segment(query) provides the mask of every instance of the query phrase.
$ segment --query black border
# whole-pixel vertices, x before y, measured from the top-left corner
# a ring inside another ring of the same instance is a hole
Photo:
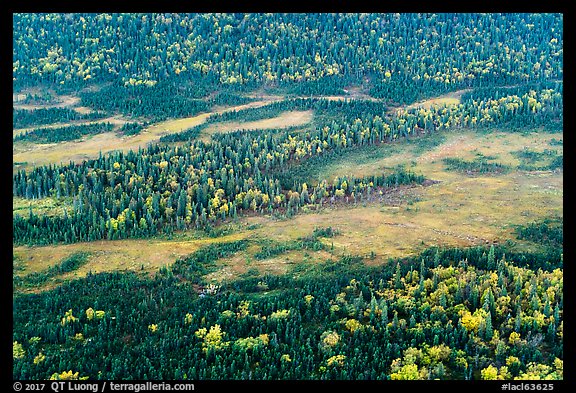
[[[512,3],[503,1],[463,2],[453,3],[444,1],[410,2],[356,2],[340,0],[301,3],[291,2],[258,3],[225,0],[214,3],[207,1],[190,3],[180,2],[116,2],[107,4],[102,2],[78,2],[62,1],[38,4],[25,2],[8,4],[9,12],[2,12],[2,37],[7,40],[2,46],[3,50],[13,52],[13,43],[6,37],[12,37],[12,14],[20,12],[296,12],[312,13],[319,12],[517,12],[537,13],[558,12],[563,14],[565,31],[564,42],[568,56],[564,55],[565,69],[574,70],[572,40],[575,36],[572,28],[574,20],[569,10],[569,3],[557,1]],[[269,391],[276,388],[339,389],[390,389],[394,391],[405,389],[435,389],[460,391],[464,389],[479,388],[487,392],[500,391],[503,383],[532,383],[528,381],[318,381],[193,381],[196,391],[206,391],[214,389],[234,389],[256,391]],[[563,391],[569,386],[576,388],[574,373],[576,366],[573,357],[573,334],[576,330],[573,320],[573,312],[575,308],[573,285],[568,285],[564,291],[564,329],[566,333],[564,341],[564,381],[533,381],[544,383],[552,383],[555,391]],[[12,364],[12,359],[8,357],[12,339],[12,314],[9,315],[10,324],[1,324],[8,332],[2,339],[2,352],[8,358],[4,364]],[[12,53],[6,53],[2,58],[4,67],[1,71],[7,86],[12,86]],[[568,262],[564,269],[564,276],[569,279],[574,277],[574,261],[570,248],[564,247],[565,258]],[[569,139],[568,148],[573,145],[574,116],[565,116],[564,139]],[[573,102],[573,86],[570,82],[572,71],[563,75],[569,90],[564,90],[566,108]],[[6,87],[4,97],[8,101],[4,104],[6,129],[9,123],[12,101],[10,90]],[[6,199],[5,208],[0,211],[2,221],[7,225],[11,217],[8,210],[10,203],[7,191],[1,194]],[[12,367],[1,367],[6,374],[2,379],[13,392]],[[12,279],[1,287],[6,292],[2,299],[13,299]],[[4,260],[6,281],[13,273],[7,256]],[[6,173],[6,178],[12,179],[11,165],[6,164],[2,166]],[[573,191],[568,187],[564,201],[572,201]],[[568,154],[564,169],[570,172],[572,159]],[[572,230],[570,224],[565,234],[572,240]],[[11,153],[7,152],[1,156],[7,161],[11,160]],[[48,392],[50,381],[45,381],[49,385],[43,390]],[[7,314],[8,306],[1,308]],[[4,236],[6,243],[10,241],[8,236]],[[173,385],[177,381],[164,381]],[[564,202],[564,208],[572,206]],[[10,244],[3,249],[10,250]],[[10,144],[5,143],[7,151]]]

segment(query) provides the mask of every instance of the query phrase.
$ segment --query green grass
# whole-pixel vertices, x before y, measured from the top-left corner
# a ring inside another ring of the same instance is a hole
[[[401,155],[405,157],[402,166],[410,164],[412,160],[444,143],[446,139],[446,133],[437,133],[415,138],[405,139],[400,141],[378,145],[360,146],[334,152],[329,152],[320,156],[316,156],[282,169],[276,173],[284,187],[292,187],[294,181],[314,185],[325,179],[331,181],[337,176],[353,175],[360,176],[364,173],[374,174],[385,170],[389,170],[397,167],[397,165],[381,165],[382,161],[392,156]],[[362,167],[361,172],[356,168]]]
[[[556,150],[546,149],[542,152],[526,148],[522,150],[516,151],[511,153],[519,159],[520,161],[519,169],[531,171],[538,170],[554,170],[559,168],[563,168],[563,155]]]
[[[496,173],[496,174],[505,172],[510,169],[506,166],[497,162],[491,162],[491,158],[480,155],[478,158],[469,161],[461,159],[462,158],[452,157],[444,158],[443,161],[446,165],[446,169],[450,171],[456,171],[468,174],[479,174]]]
[[[82,252],[77,252],[65,258],[58,264],[39,272],[34,272],[24,276],[13,276],[15,287],[37,287],[43,285],[49,280],[61,275],[67,273],[77,270],[87,262],[90,253]]]
[[[68,214],[71,214],[73,209],[73,202],[71,197],[64,197],[58,198],[54,197],[50,197],[38,199],[27,199],[19,197],[13,197],[13,213],[24,217],[28,217],[30,208],[35,215],[59,216],[63,216],[65,209]]]

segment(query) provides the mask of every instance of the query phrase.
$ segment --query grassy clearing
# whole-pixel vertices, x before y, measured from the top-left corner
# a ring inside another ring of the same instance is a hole
[[[83,277],[90,272],[95,273],[114,271],[125,271],[129,270],[144,273],[154,273],[162,267],[170,265],[178,258],[186,256],[207,245],[244,239],[250,232],[245,232],[216,238],[168,240],[164,239],[137,239],[110,241],[100,241],[50,246],[19,246],[13,248],[13,254],[19,262],[20,276],[36,272],[41,272],[76,253],[83,252],[90,253],[86,263],[75,271],[59,275],[37,290],[44,290],[52,288],[65,280]]]
[[[444,106],[456,105],[460,103],[462,95],[472,89],[464,89],[458,91],[452,92],[436,97],[426,100],[414,103],[403,107],[397,108],[392,109],[392,111],[396,111],[412,109],[419,108],[428,109],[434,106],[439,106],[446,105]]]
[[[496,131],[485,133],[464,130],[446,131],[409,140],[351,150],[337,159],[314,165],[307,174],[311,180],[318,180],[324,178],[331,180],[339,176],[364,176],[378,174],[384,170],[405,164],[412,170],[434,179],[441,180],[446,172],[435,167],[430,168],[430,164],[439,163],[446,158],[456,158],[472,161],[481,156],[493,157],[500,164],[516,168],[523,163],[515,152],[524,149],[531,149],[537,151],[543,151],[551,148],[550,142],[556,137],[552,134],[534,132],[521,134]],[[562,151],[561,147],[554,146],[554,150]]]
[[[213,113],[220,113],[225,111],[238,110],[266,105],[281,98],[271,96],[259,101],[233,107],[219,108],[212,112],[185,118],[168,120],[150,126],[143,130],[139,134],[130,136],[118,135],[116,131],[87,137],[80,140],[53,144],[39,144],[19,142],[13,145],[13,162],[18,164],[13,165],[13,172],[23,169],[31,169],[35,166],[73,162],[81,162],[88,159],[96,158],[99,154],[117,150],[135,150],[157,140],[163,135],[180,131],[202,123]],[[115,116],[98,121],[100,122],[111,122],[119,128],[130,120],[120,116]],[[26,131],[21,129],[14,131],[14,135]]]
[[[315,264],[331,260],[336,260],[336,258],[331,252],[323,250],[317,251],[303,250],[298,250],[288,251],[277,256],[260,260],[253,257],[260,250],[260,246],[256,244],[252,244],[247,250],[240,253],[231,258],[225,259],[218,261],[217,270],[205,276],[206,282],[220,282],[237,278],[238,276],[274,274],[280,275],[286,273],[299,264]]]
[[[313,111],[310,110],[306,111],[289,111],[281,113],[279,116],[271,118],[254,121],[240,122],[226,122],[210,124],[201,134],[200,139],[208,141],[214,133],[225,133],[243,129],[248,130],[262,129],[283,128],[294,126],[302,126],[311,122],[313,117]]]
[[[485,133],[459,130],[449,131],[387,144],[352,149],[339,156],[301,166],[299,176],[312,184],[321,179],[332,181],[339,176],[365,176],[378,174],[402,164],[439,184],[404,189],[393,198],[384,202],[322,209],[283,220],[268,216],[251,216],[238,219],[231,230],[218,237],[199,236],[195,231],[180,234],[172,239],[137,239],[36,247],[13,246],[15,273],[21,276],[42,271],[79,252],[90,253],[86,263],[76,270],[58,275],[36,291],[49,289],[68,279],[82,277],[89,273],[123,270],[151,273],[207,245],[244,239],[252,240],[247,249],[218,261],[214,270],[205,277],[208,281],[223,281],[240,275],[285,273],[301,265],[313,264],[337,259],[344,255],[360,255],[366,257],[366,263],[375,265],[385,263],[391,258],[413,255],[431,246],[457,246],[461,247],[513,240],[520,249],[528,247],[530,242],[517,240],[515,232],[516,226],[552,217],[563,217],[563,175],[561,171],[515,171],[527,158],[518,152],[536,152],[536,164],[546,158],[542,154],[548,149],[562,155],[562,135],[536,132],[512,133],[493,131]],[[81,160],[96,157],[99,153],[117,149],[134,149],[157,139],[162,135],[179,131],[204,123],[210,113],[187,118],[170,120],[153,125],[134,136],[119,136],[115,133],[107,133],[72,142],[31,146],[23,144],[14,147],[14,161],[28,161],[28,166]],[[229,122],[210,125],[201,137],[208,138],[215,132],[229,132],[240,128],[249,129],[277,128],[305,124],[312,120],[312,111],[283,112],[277,117],[250,122]],[[269,258],[259,259],[255,257],[266,241],[289,242],[311,234],[317,227],[331,227],[340,232],[337,236],[321,239],[325,246],[324,250],[289,250]],[[514,170],[496,176],[483,174],[471,177],[465,173],[447,171],[443,160],[449,158],[470,161],[484,155]],[[33,201],[13,198],[13,212],[27,214],[30,201],[36,214],[62,214],[63,202],[49,198]],[[214,113],[266,105],[284,98],[280,96],[260,95],[258,101],[230,108],[216,108]],[[412,105],[426,107],[439,104],[456,104],[465,90]]]
[[[41,247],[14,247],[13,251],[24,274],[45,269],[72,254],[81,251],[89,252],[91,256],[85,265],[76,271],[57,277],[61,279],[80,277],[91,271],[135,270],[150,274],[207,244],[250,238],[253,242],[246,250],[218,261],[216,270],[206,276],[208,280],[221,281],[241,274],[286,272],[304,262],[314,263],[352,254],[366,257],[366,263],[375,265],[387,262],[388,258],[413,255],[431,246],[469,246],[511,240],[517,243],[518,249],[529,247],[529,242],[517,240],[515,232],[516,225],[523,225],[550,217],[563,217],[563,173],[551,171],[511,171],[497,176],[480,174],[472,177],[462,173],[447,171],[442,158],[451,157],[472,160],[480,154],[495,157],[499,162],[514,166],[520,163],[514,152],[526,147],[534,150],[550,148],[551,135],[535,133],[517,134],[502,133],[448,132],[427,137],[418,144],[418,140],[372,147],[368,154],[359,151],[317,168],[318,172],[328,178],[352,174],[370,175],[402,163],[408,163],[412,170],[441,183],[404,189],[387,202],[324,209],[283,220],[268,216],[241,217],[224,236],[213,238],[197,238],[198,233],[187,232],[171,240],[162,239],[105,241]],[[320,239],[326,246],[323,251],[295,250],[259,260],[254,255],[261,250],[261,243],[271,239],[277,242],[293,241],[310,234],[318,227],[331,227],[340,232],[335,237]]]
[[[22,216],[27,217],[31,206],[32,212],[37,215],[56,216],[62,216],[65,209],[68,214],[71,214],[73,209],[72,204],[72,198],[50,198],[34,199],[32,200],[19,197],[13,196],[13,214],[17,214]]]
[[[30,110],[46,108],[67,107],[72,107],[78,105],[80,102],[80,98],[76,96],[68,95],[53,95],[54,100],[48,103],[36,104],[29,104],[17,103],[23,99],[27,96],[23,94],[14,94],[13,97],[14,102],[13,107],[16,109],[21,109]]]

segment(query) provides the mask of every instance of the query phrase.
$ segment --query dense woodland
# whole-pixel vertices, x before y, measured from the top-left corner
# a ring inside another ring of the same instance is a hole
[[[119,80],[128,86],[153,85],[171,76],[183,74],[203,76],[207,82],[229,84],[275,84],[311,81],[333,76],[355,77],[366,76],[374,80],[379,95],[398,102],[412,102],[421,94],[435,94],[440,90],[455,90],[463,86],[504,85],[540,79],[562,79],[562,18],[555,14],[411,14],[48,14],[15,14],[13,67],[15,82],[22,85],[36,84],[40,81],[81,85],[87,81]],[[315,85],[301,86],[304,93]],[[343,85],[335,83],[330,91]]]
[[[500,248],[431,249],[416,258],[397,260],[376,269],[363,266],[362,258],[345,256],[339,261],[306,268],[297,275],[246,277],[217,286],[205,285],[199,276],[212,262],[246,248],[244,241],[203,248],[152,278],[143,278],[133,273],[106,273],[71,282],[55,290],[16,298],[14,304],[14,377],[20,379],[74,378],[109,379],[437,379],[563,379],[563,278],[560,260],[551,261],[553,265],[548,269],[525,266]]]
[[[283,95],[284,99],[263,106],[212,113],[198,126],[167,134],[140,150],[114,151],[80,163],[53,164],[13,172],[13,196],[31,200],[50,198],[63,202],[62,214],[14,213],[13,244],[34,246],[160,236],[193,228],[218,236],[223,224],[248,213],[287,218],[310,211],[379,202],[387,192],[432,181],[402,165],[371,176],[342,176],[329,181],[315,169],[346,156],[391,143],[418,143],[429,134],[455,133],[461,130],[559,133],[546,151],[517,150],[518,167],[505,166],[484,155],[472,160],[445,158],[445,169],[475,175],[495,175],[512,170],[550,171],[563,169],[563,21],[559,14],[40,14],[13,14],[13,93],[25,92],[13,113],[13,128],[28,128],[12,138],[20,145],[70,141],[113,130],[126,138],[144,132],[147,126],[166,119],[186,117],[252,102],[260,94]],[[296,241],[250,240],[213,244],[165,265],[155,276],[134,272],[92,274],[40,293],[24,294],[18,290],[39,287],[86,264],[88,253],[77,253],[34,274],[14,275],[13,378],[24,379],[563,379],[563,220],[559,218],[517,227],[516,238],[536,245],[530,253],[507,246],[429,249],[417,256],[391,260],[378,267],[368,267],[362,256],[346,255],[314,265],[304,262],[285,274],[261,276],[253,271],[215,286],[204,280],[215,264],[257,245],[256,260],[279,256],[290,251],[312,252],[327,249],[328,239],[339,235],[333,228],[320,228]],[[315,116],[308,125],[260,130],[243,129],[199,138],[212,124],[270,119],[286,112],[311,110]],[[413,108],[406,105],[447,93],[462,95],[459,104]],[[78,97],[87,114],[59,106],[53,93]],[[116,128],[103,118],[122,115],[129,122]],[[330,95],[342,95],[344,100],[329,100]],[[26,105],[40,105],[39,109],[20,109]]]

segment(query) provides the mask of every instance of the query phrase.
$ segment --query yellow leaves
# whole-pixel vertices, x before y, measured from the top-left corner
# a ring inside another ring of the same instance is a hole
[[[327,361],[327,365],[330,366],[336,366],[340,367],[344,366],[344,361],[346,358],[346,356],[344,355],[337,355],[330,357]]]
[[[220,205],[220,200],[217,194],[216,196],[215,194],[214,198],[213,198],[210,200],[211,206],[213,209],[218,209],[218,208]]]
[[[432,363],[437,363],[445,360],[449,358],[452,350],[447,346],[445,344],[441,344],[439,345],[430,347],[427,351],[428,356],[429,356]]]
[[[268,345],[269,343],[269,338],[268,334],[262,334],[258,336],[258,338],[264,345]]]
[[[106,224],[106,228],[109,229],[111,228],[112,230],[117,231],[118,229],[118,220],[114,218],[110,218],[108,222]]]
[[[511,332],[508,340],[509,344],[514,345],[520,342],[521,341],[521,337],[520,333],[515,332]]]
[[[506,366],[510,367],[515,366],[520,366],[520,361],[518,357],[512,356],[510,356],[506,358]]]
[[[269,196],[266,194],[262,194],[262,198],[261,205],[268,205],[270,200]]]
[[[78,333],[73,337],[72,338],[73,340],[78,341],[84,341],[84,337],[82,333]]]
[[[420,361],[423,357],[423,353],[421,349],[418,349],[413,347],[409,347],[404,351],[403,358],[403,363],[406,364],[414,364]]]
[[[320,338],[322,347],[333,347],[336,345],[340,342],[340,337],[338,333],[333,331],[327,331],[323,332]]]
[[[269,336],[266,334],[262,334],[255,338],[255,337],[240,338],[234,342],[234,345],[242,349],[246,350],[250,350],[256,347],[261,346],[265,346],[269,344]]]
[[[289,314],[290,314],[290,310],[282,309],[284,310],[278,310],[272,313],[269,317],[269,318],[273,320],[284,319],[288,318]]]
[[[534,362],[529,363],[525,372],[514,378],[514,380],[554,380],[563,379],[563,362],[559,359],[555,359],[554,364],[555,369],[547,365],[543,364],[534,363]]]
[[[461,322],[464,327],[469,331],[473,330],[476,334],[481,323],[487,315],[487,312],[482,309],[477,309],[472,315],[468,310],[462,311]]]
[[[202,347],[205,352],[210,348],[217,350],[228,346],[230,342],[224,342],[223,338],[226,333],[221,330],[220,325],[216,324],[216,325],[210,327],[210,329],[202,328],[198,329],[195,333],[196,337],[203,339]]]
[[[92,320],[94,318],[95,314],[94,310],[92,308],[88,308],[85,312],[88,320]]]
[[[34,358],[33,363],[33,364],[37,365],[45,361],[46,357],[44,354],[40,353]]]
[[[57,373],[52,374],[52,375],[49,380],[86,380],[89,378],[87,377],[79,377],[79,372],[73,373],[72,370],[68,370],[70,371],[65,371],[59,374]]]
[[[21,344],[16,341],[14,341],[13,344],[13,359],[20,359],[24,357],[25,356],[25,352]]]
[[[216,325],[210,327],[210,329],[204,338],[204,340],[211,344],[216,344],[220,342],[225,333],[220,329],[220,325],[216,324]]]
[[[563,376],[563,360],[559,359],[560,358],[555,358],[554,363],[553,361],[554,367],[555,367],[557,372],[559,372],[561,377]]]
[[[403,366],[396,372],[390,374],[390,378],[393,380],[415,380],[420,379],[419,377],[418,366],[415,364],[408,364]]]
[[[184,322],[184,323],[188,325],[192,323],[193,318],[192,314],[188,313],[185,315]]]
[[[293,361],[292,360],[289,355],[290,354],[283,354],[280,359],[283,362],[289,363]]]
[[[61,320],[61,325],[64,326],[67,324],[77,322],[78,320],[79,319],[72,315],[72,309],[69,309],[65,314],[65,315]]]
[[[348,319],[345,324],[345,328],[351,332],[351,333],[355,333],[354,332],[362,327],[362,324],[358,321],[355,319]]]
[[[158,325],[156,324],[151,324],[148,326],[148,330],[152,333],[156,333],[158,328]]]
[[[492,365],[489,365],[489,366],[481,370],[481,378],[484,380],[501,380],[505,379],[508,373],[507,367],[505,366],[501,367],[500,370]]]
[[[239,303],[237,317],[239,318],[243,318],[248,316],[249,314],[250,316],[250,312],[249,310],[251,303],[250,301],[245,300]]]
[[[310,306],[314,297],[314,296],[309,294],[305,296],[304,297],[305,301],[308,306]]]

